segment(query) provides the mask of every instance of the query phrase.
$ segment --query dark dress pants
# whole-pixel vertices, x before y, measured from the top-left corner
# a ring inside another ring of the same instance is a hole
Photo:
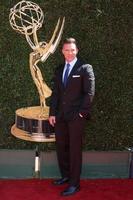
[[[74,120],[69,121],[63,120],[57,120],[55,127],[56,143],[57,153],[57,157],[62,178],[63,177],[68,177],[70,181],[70,186],[75,186],[79,185],[80,179],[81,170],[82,162],[82,140],[84,133],[85,119],[84,119],[79,116]]]

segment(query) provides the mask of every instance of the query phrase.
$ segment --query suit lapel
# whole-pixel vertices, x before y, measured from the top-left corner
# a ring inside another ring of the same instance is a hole
[[[74,66],[73,67],[69,75],[67,82],[66,88],[67,88],[72,78],[72,75],[76,72],[74,71],[78,71],[77,70],[81,64],[80,60],[78,59]],[[62,81],[63,72],[65,64],[66,63],[62,64],[60,67],[59,74],[59,81],[63,89],[65,89],[64,86],[63,82]]]
[[[60,66],[59,75],[59,80],[60,84],[63,88],[64,90],[64,84],[63,86],[62,78],[64,67],[65,64],[63,64]]]
[[[77,61],[73,67],[70,73],[68,78],[66,88],[68,86],[72,78],[72,76],[77,70],[81,64],[79,60],[77,60]]]

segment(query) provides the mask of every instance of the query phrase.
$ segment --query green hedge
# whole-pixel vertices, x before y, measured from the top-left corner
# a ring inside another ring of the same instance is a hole
[[[66,17],[65,27],[62,39],[70,36],[74,37],[78,40],[80,49],[80,56],[89,63],[93,65],[96,78],[96,93],[93,107],[92,120],[87,122],[84,147],[85,150],[123,150],[128,146],[133,146],[133,135],[131,127],[131,123],[132,89],[132,81],[131,76],[133,59],[131,45],[133,37],[132,26],[132,20],[133,0],[45,0],[34,0],[42,9],[45,16],[44,25],[38,32],[39,40],[49,41],[59,17]],[[19,0],[1,0],[0,3],[0,148],[19,149],[31,149],[35,148],[35,143],[27,142],[14,138],[10,132],[11,127],[14,123],[15,113],[16,109],[29,106],[39,105],[39,100],[38,93],[31,76],[29,68],[29,54],[31,50],[23,36],[17,33],[10,27],[9,20],[9,16],[10,8],[16,4]],[[51,86],[52,75],[56,66],[61,62],[62,58],[60,54],[61,43],[53,56],[52,54],[44,64],[39,63],[39,66],[49,86]],[[55,148],[54,144],[40,144],[42,150],[46,149],[50,150]]]

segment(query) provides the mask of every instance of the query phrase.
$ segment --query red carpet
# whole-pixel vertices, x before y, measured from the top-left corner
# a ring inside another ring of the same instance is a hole
[[[56,186],[52,185],[52,180],[48,179],[48,180],[31,179],[29,180],[0,180],[0,199],[3,200],[61,200],[65,198],[65,199],[74,200],[123,200],[133,200],[133,179],[104,179],[86,180],[82,180],[81,183],[81,191],[72,196],[64,197],[60,196],[60,192],[68,185],[58,186]]]

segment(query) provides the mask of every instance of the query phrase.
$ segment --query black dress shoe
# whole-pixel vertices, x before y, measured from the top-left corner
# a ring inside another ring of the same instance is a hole
[[[61,178],[61,179],[54,180],[53,184],[56,185],[61,185],[68,182],[69,180],[66,176],[65,178]]]
[[[62,192],[61,193],[62,196],[65,196],[72,195],[79,191],[80,190],[80,186],[71,186],[69,187],[65,190]]]

